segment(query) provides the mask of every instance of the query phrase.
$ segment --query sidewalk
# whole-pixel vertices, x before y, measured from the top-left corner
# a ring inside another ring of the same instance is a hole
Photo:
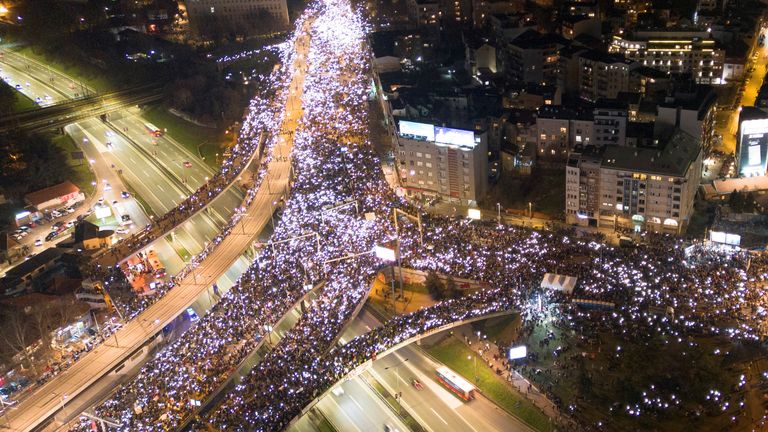
[[[563,425],[571,424],[573,421],[562,413],[554,403],[548,399],[546,395],[530,382],[512,368],[508,368],[505,354],[499,352],[498,346],[492,342],[486,341],[478,341],[478,337],[472,334],[467,331],[468,327],[463,327],[452,336],[461,341],[471,350],[478,353],[479,357],[483,359],[488,367],[495,371],[501,371],[500,376],[504,378],[507,382],[528,399],[538,408],[558,424]]]

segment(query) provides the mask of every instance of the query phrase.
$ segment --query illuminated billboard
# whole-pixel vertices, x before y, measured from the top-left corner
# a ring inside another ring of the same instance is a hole
[[[474,148],[475,144],[474,132],[465,130],[456,129],[441,127],[435,127],[435,142],[439,144],[446,144]]]
[[[399,121],[399,132],[401,136],[433,142],[437,144],[450,145],[473,148],[476,144],[475,133],[470,130],[465,130],[436,126],[429,124],[407,121]]]
[[[509,349],[509,359],[512,360],[524,358],[527,356],[527,347],[524,345],[521,346],[513,347]]]
[[[741,175],[748,176],[759,176],[765,174],[768,160],[768,119],[743,120],[740,125],[739,148],[739,165],[738,170]]]
[[[409,135],[415,138],[435,142],[435,128],[433,125],[407,121],[399,121],[400,135]]]
[[[724,232],[710,231],[710,241],[717,243],[724,244],[732,246],[740,246],[741,235],[729,233]]]

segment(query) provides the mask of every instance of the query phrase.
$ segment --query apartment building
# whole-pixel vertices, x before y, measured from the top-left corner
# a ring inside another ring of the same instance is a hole
[[[580,97],[586,100],[593,101],[600,99],[615,99],[619,93],[633,91],[633,82],[631,74],[632,70],[637,68],[639,64],[618,54],[608,54],[595,50],[587,50],[578,55],[579,68],[578,77]]]
[[[402,186],[410,197],[425,199],[436,197],[464,205],[476,205],[478,200],[483,197],[487,189],[488,179],[488,150],[486,133],[438,126],[433,124],[399,120],[397,138],[396,157]]]
[[[423,27],[438,30],[440,26],[440,20],[441,16],[440,9],[440,3],[436,0],[408,0],[406,4],[409,18],[412,24],[418,27]]]
[[[614,36],[609,48],[609,52],[622,54],[627,58],[638,62],[643,65],[674,74],[690,73],[696,82],[702,84],[723,84],[723,68],[725,53],[723,49],[718,48],[715,41],[707,31],[660,30],[659,31],[639,31],[626,36]]]
[[[611,228],[624,228],[662,232],[682,233],[686,228],[692,215],[695,196],[701,177],[703,152],[697,138],[677,129],[673,134],[653,148],[630,148],[614,146],[599,148],[580,149],[570,154],[566,167],[566,221],[573,224]]]
[[[542,84],[555,82],[557,77],[559,52],[560,48],[568,45],[568,41],[558,35],[550,34],[544,35],[532,30],[527,30],[503,47],[501,59],[503,65],[502,69],[512,78],[521,82]]]
[[[565,160],[576,145],[587,145],[592,144],[593,123],[592,112],[574,110],[561,106],[544,106],[539,109],[536,120],[537,136],[537,155],[539,159],[558,160]]]
[[[260,30],[253,26],[255,20],[262,17],[264,13],[268,13],[274,21],[270,22],[274,28],[269,30],[283,30],[289,27],[289,18],[286,0],[186,0],[187,11],[190,21],[190,25],[200,31],[201,27],[215,20],[218,24],[229,28],[242,30],[248,33],[255,33]]]

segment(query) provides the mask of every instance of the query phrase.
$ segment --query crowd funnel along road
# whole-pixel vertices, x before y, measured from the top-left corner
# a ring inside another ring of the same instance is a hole
[[[173,214],[161,219],[166,224],[170,224],[205,205],[226,187],[253,155],[263,133],[267,136],[267,148],[254,187],[247,192],[240,212],[236,213],[224,229],[181,273],[174,276],[173,288],[167,292],[117,331],[118,345],[102,345],[83,356],[69,368],[41,387],[6,417],[12,430],[32,430],[45,423],[67,404],[45,395],[68,394],[71,399],[86,389],[102,376],[117,367],[189,306],[203,292],[249,247],[253,240],[271,220],[273,202],[288,198],[293,141],[290,136],[278,141],[279,132],[287,122],[295,121],[301,104],[294,104],[296,108],[287,108],[289,98],[300,98],[301,94],[288,95],[291,83],[300,90],[302,77],[294,60],[302,50],[306,52],[308,39],[302,23],[293,37],[294,41],[283,55],[283,67],[275,76],[271,93],[252,102],[248,117],[244,123],[238,143],[232,150],[232,154],[223,164],[216,181],[212,180],[181,205]],[[139,249],[138,243],[150,244],[155,228],[152,227],[112,254],[119,256],[122,252]],[[305,285],[302,280],[298,290]]]

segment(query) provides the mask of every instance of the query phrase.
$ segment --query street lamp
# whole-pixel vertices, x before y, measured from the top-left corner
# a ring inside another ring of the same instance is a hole
[[[532,219],[532,202],[529,201],[528,205],[529,209],[529,218]]]
[[[476,355],[472,354],[473,355],[468,355],[467,358],[469,360],[473,360],[474,362],[474,372],[475,382],[477,383],[479,380],[477,373],[477,363],[476,359],[477,359]]]
[[[399,366],[405,362],[409,361],[409,358],[405,358],[405,359],[393,365],[383,368],[387,370],[394,367],[395,371],[396,378],[395,393],[395,398],[398,402],[400,409],[402,409],[401,399],[400,394],[399,388],[401,379],[399,373]]]
[[[498,213],[497,214],[498,222],[500,225],[501,221],[501,207],[500,203],[496,203]]]

